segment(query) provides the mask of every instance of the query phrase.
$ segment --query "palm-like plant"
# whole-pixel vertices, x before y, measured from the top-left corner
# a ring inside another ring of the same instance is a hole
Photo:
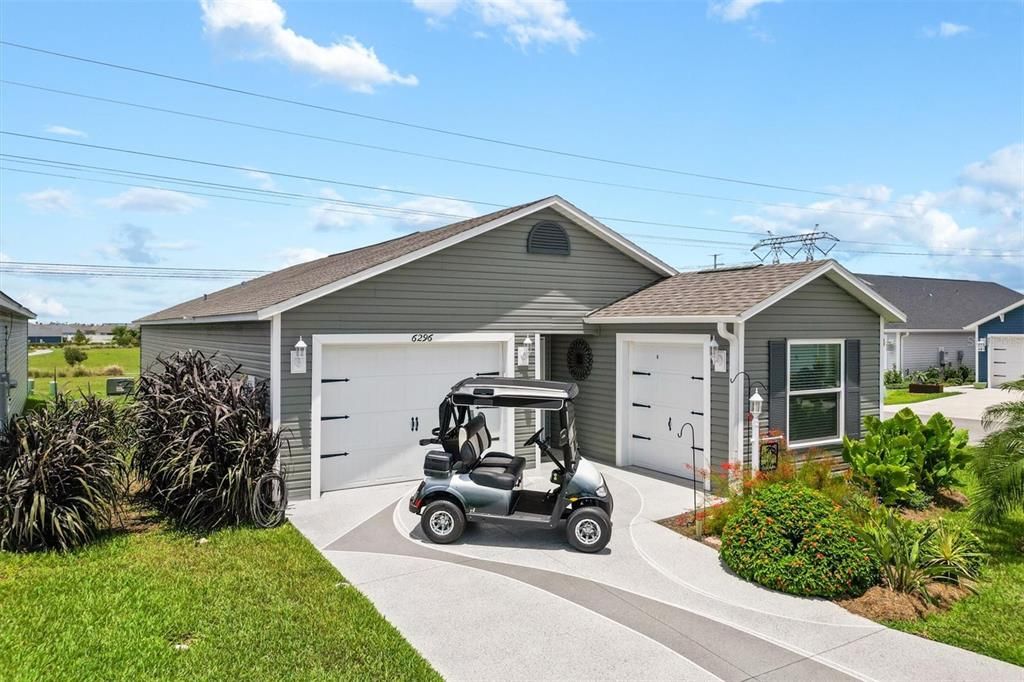
[[[999,429],[987,435],[973,461],[973,469],[978,481],[978,489],[972,501],[972,513],[977,521],[987,523],[998,521],[1013,511],[1024,510],[1024,396],[1017,395],[1018,399],[1005,402],[989,407],[984,414],[983,424],[987,430],[994,427]],[[1005,390],[1016,392],[1024,391],[1024,378],[1002,385]]]

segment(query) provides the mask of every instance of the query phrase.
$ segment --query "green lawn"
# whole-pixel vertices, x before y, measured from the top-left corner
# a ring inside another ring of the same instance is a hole
[[[86,347],[87,358],[83,364],[84,367],[92,369],[105,367],[111,365],[118,365],[124,370],[125,376],[137,377],[139,373],[140,359],[139,348]],[[106,396],[106,376],[87,376],[83,377],[57,377],[58,388],[61,392],[76,395],[80,392],[102,396]],[[29,369],[51,372],[53,369],[66,370],[70,368],[65,361],[62,348],[54,348],[51,353],[29,356]],[[49,396],[49,385],[50,379],[39,377],[34,379],[35,384],[32,396],[46,400]]]
[[[919,621],[886,623],[892,627],[1024,666],[1024,515],[1018,514],[997,527],[974,528],[991,555],[991,561],[985,572],[977,594],[958,602],[949,611],[929,616]],[[949,517],[967,524],[970,518],[966,511],[948,512]]]
[[[114,535],[70,555],[0,553],[0,669],[5,680],[164,679],[177,680],[372,679],[439,679],[438,675],[356,589],[350,585],[291,525],[271,530],[226,530],[210,534],[208,544],[197,545],[194,537],[163,529]]]
[[[948,391],[940,393],[910,393],[908,389],[886,389],[885,400],[885,405],[894,405],[907,404],[933,400],[960,394],[958,391]]]

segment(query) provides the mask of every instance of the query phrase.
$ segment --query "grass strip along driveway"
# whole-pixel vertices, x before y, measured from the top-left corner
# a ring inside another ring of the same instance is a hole
[[[908,404],[933,400],[961,394],[959,391],[952,391],[936,393],[912,393],[907,389],[886,389],[885,396],[885,405],[893,405]]]
[[[430,666],[374,608],[290,524],[273,530],[236,529],[214,532],[204,544],[194,536],[154,527],[138,532],[113,534],[84,549],[64,555],[0,553],[0,668],[5,679],[371,679],[440,679]]]

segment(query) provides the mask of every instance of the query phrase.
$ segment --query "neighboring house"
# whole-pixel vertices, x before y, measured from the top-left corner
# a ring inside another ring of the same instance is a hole
[[[976,342],[977,379],[991,387],[998,387],[1007,382],[1024,378],[1024,298],[964,327],[972,331]]]
[[[967,366],[977,372],[973,332],[965,331],[966,326],[981,317],[995,312],[1024,298],[1021,293],[993,282],[902,276],[859,274],[860,278],[867,282],[884,297],[906,313],[906,322],[886,323],[885,368],[897,370],[904,374],[940,366]]]
[[[424,450],[417,443],[436,426],[437,407],[451,385],[466,376],[487,374],[575,381],[581,386],[576,408],[579,441],[587,457],[610,464],[633,465],[708,482],[707,468],[749,458],[744,416],[751,386],[763,385],[768,426],[789,434],[795,448],[836,447],[844,434],[857,435],[863,416],[879,413],[881,329],[884,322],[903,320],[902,312],[832,260],[681,274],[560,197],[550,198],[301,264],[172,307],[140,319],[143,368],[161,355],[188,349],[222,353],[249,375],[269,379],[272,421],[284,429],[290,446],[282,451],[282,467],[293,498],[315,497],[324,491],[420,477]],[[539,464],[540,452],[520,445],[544,423],[532,410],[488,410],[488,422],[501,450],[516,451]],[[691,450],[687,423],[692,424],[695,450]],[[308,361],[296,348],[309,345]]]
[[[29,344],[59,344],[73,341],[77,331],[81,330],[90,344],[104,344],[113,342],[113,330],[116,324],[83,324],[79,325],[59,323],[34,323],[29,326]]]
[[[4,293],[0,291],[0,421],[6,422],[9,416],[22,412],[27,395],[28,375],[28,346],[27,335],[28,321],[35,318],[35,314]]]

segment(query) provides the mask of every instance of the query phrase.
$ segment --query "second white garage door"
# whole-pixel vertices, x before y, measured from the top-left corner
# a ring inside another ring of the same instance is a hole
[[[437,426],[439,404],[454,383],[469,376],[489,375],[506,376],[510,340],[475,340],[474,335],[405,335],[382,342],[358,343],[358,337],[347,337],[343,343],[314,337],[314,354],[320,357],[312,379],[320,387],[319,410],[314,398],[314,422],[319,420],[319,442],[314,444],[314,466],[318,455],[320,475],[319,490],[324,491],[415,479],[422,476],[423,457],[428,448],[418,446],[419,438],[430,438],[432,429]],[[485,410],[489,427],[498,441],[495,447],[503,448],[511,436],[506,432],[504,409]]]
[[[1019,379],[1024,375],[1024,335],[989,335],[987,342],[989,349],[989,387],[998,387],[1007,382]]]
[[[619,421],[619,440],[624,463],[699,481],[705,480],[707,467],[706,451],[710,401],[707,351],[704,338],[690,335],[620,335],[620,409],[626,412]],[[697,451],[691,451],[691,426],[693,443]]]

